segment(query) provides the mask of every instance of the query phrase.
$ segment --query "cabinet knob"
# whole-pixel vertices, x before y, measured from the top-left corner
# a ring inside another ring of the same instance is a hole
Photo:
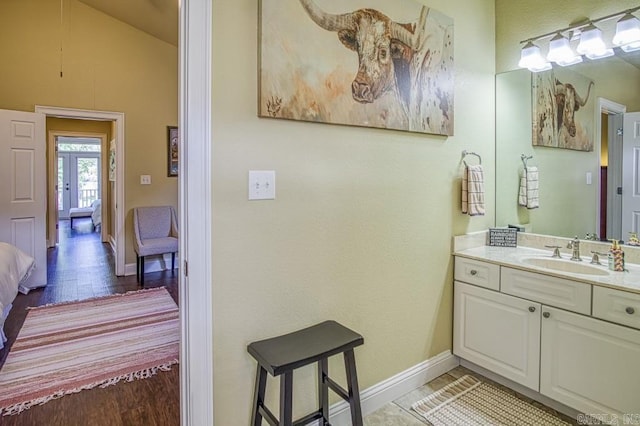
[[[544,312],[543,315],[544,318],[548,318],[550,317],[550,313],[548,312]]]
[[[532,313],[536,311],[536,308],[534,306],[530,306],[528,309],[531,313],[532,311]]]
[[[635,313],[635,309],[632,307],[627,307],[625,310],[626,313],[631,315]]]
[[[474,269],[470,271],[470,274],[473,276],[477,275],[478,271]]]

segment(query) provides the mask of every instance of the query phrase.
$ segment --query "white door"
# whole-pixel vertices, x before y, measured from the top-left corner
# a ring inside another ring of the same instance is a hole
[[[47,271],[45,224],[46,204],[45,118],[43,114],[4,110],[0,110],[0,189],[0,241],[7,242],[19,248],[36,259],[36,268],[25,285],[28,289],[46,285]]]
[[[617,414],[621,420],[623,414],[640,413],[640,331],[557,309],[543,306],[541,346],[540,389],[541,393],[584,413],[602,413]]]
[[[622,168],[623,174],[622,197],[622,233],[621,238],[627,241],[630,232],[640,233],[640,112],[624,113],[623,138],[623,161]]]
[[[540,304],[456,281],[454,293],[454,331],[453,346],[454,354],[512,380],[537,391],[539,386],[540,313]]]

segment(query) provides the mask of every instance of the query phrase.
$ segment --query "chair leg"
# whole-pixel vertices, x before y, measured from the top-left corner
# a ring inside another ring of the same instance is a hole
[[[140,280],[140,258],[138,254],[136,254],[136,277],[138,283]]]
[[[70,229],[73,229],[73,217],[71,217],[70,220]]]
[[[363,426],[362,412],[357,377],[355,359],[353,348],[344,352],[344,358],[346,373],[348,387],[349,401],[351,412],[352,426]]]
[[[145,271],[144,260],[144,256],[140,256],[140,266],[141,270],[140,275],[140,282],[143,287],[144,287],[144,279]]]
[[[280,411],[279,426],[293,426],[292,407],[292,388],[293,370],[280,375]]]
[[[175,253],[173,253],[171,254],[172,258],[171,269],[172,273],[173,273],[175,266]]]
[[[264,405],[264,400],[266,384],[266,379],[267,371],[258,364],[257,369],[256,376],[256,380],[254,393],[254,397],[252,410],[251,425],[254,426],[261,426],[262,422],[262,415],[260,414],[259,407]]]

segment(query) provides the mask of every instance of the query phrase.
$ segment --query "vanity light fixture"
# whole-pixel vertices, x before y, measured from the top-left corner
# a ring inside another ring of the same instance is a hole
[[[527,68],[534,73],[551,69],[551,62],[561,66],[567,66],[582,62],[584,56],[589,59],[595,60],[611,56],[615,54],[613,47],[619,48],[626,52],[640,50],[640,20],[632,14],[640,10],[640,6],[585,22],[522,41],[524,45],[521,52],[521,58],[518,65],[523,68]],[[596,25],[616,18],[620,18],[617,23],[615,36],[609,45],[603,38],[603,31]],[[550,38],[546,60],[541,52],[540,41]],[[575,40],[579,40],[574,53],[571,43]]]
[[[558,65],[565,66],[571,65],[582,62],[582,57],[578,55],[571,49],[569,39],[560,33],[559,33],[551,39],[549,43],[549,51],[547,57],[548,61],[557,63]]]
[[[551,64],[545,60],[540,51],[539,47],[535,45],[530,41],[523,48],[521,54],[521,58],[519,62],[519,66],[523,68],[527,68],[533,72],[538,72],[548,70],[552,68]]]
[[[612,41],[615,46],[619,46],[623,51],[628,52],[640,50],[640,20],[630,13],[626,13],[616,24],[616,33]]]
[[[612,56],[614,53],[613,49],[607,47],[602,37],[602,31],[591,23],[581,30],[580,41],[576,49],[577,53],[585,56],[590,59],[598,59]]]

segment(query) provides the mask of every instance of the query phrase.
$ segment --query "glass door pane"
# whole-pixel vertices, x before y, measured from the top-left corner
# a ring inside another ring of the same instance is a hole
[[[70,188],[71,173],[70,169],[69,154],[58,154],[58,170],[57,193],[58,217],[64,219],[68,218],[69,212],[69,208],[71,207]]]
[[[93,202],[99,198],[99,158],[81,157],[77,153],[77,159],[77,204],[79,208],[90,207]]]

